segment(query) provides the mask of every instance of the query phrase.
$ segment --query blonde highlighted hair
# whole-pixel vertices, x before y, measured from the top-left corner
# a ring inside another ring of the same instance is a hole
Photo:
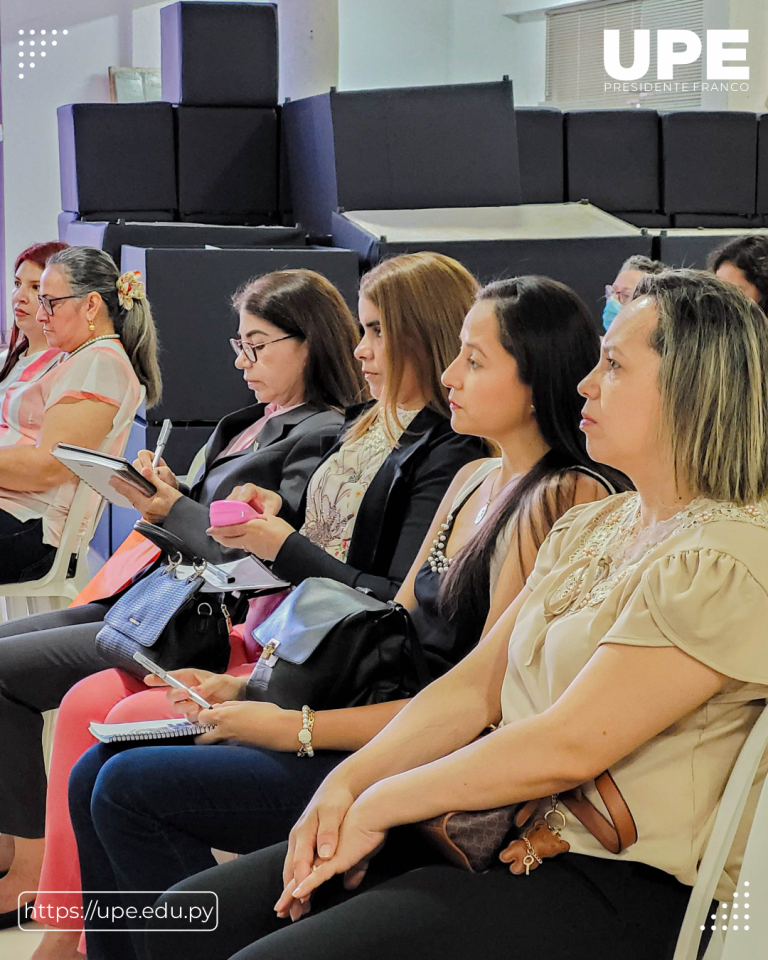
[[[676,475],[694,495],[743,504],[763,499],[768,493],[768,321],[762,311],[736,287],[701,271],[681,269],[641,278],[634,297],[649,296],[655,303],[659,320],[651,335],[650,345],[660,356],[660,386],[662,398],[662,429],[669,438]]]
[[[458,352],[458,340],[463,320],[473,303],[479,284],[473,275],[459,262],[445,255],[429,252],[420,252],[399,256],[383,261],[362,277],[359,292],[379,310],[386,352],[386,390],[381,399],[353,424],[347,436],[354,440],[363,435],[379,415],[383,416],[384,428],[394,442],[402,427],[397,414],[397,398],[409,364],[412,368],[428,408],[449,416],[447,393],[441,382],[441,375]]]

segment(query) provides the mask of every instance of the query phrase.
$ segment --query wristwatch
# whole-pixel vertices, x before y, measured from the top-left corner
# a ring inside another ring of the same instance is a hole
[[[308,756],[313,758],[314,752],[312,742],[312,735],[314,724],[315,716],[314,712],[306,704],[302,708],[302,728],[298,733],[298,738],[301,745],[297,755],[300,757]]]

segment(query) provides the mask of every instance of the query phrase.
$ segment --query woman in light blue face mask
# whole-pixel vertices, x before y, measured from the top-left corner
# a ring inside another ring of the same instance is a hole
[[[634,291],[641,277],[645,274],[657,274],[668,268],[665,264],[641,255],[633,255],[625,261],[612,284],[606,286],[605,291],[606,301],[602,316],[604,329],[607,330],[615,316],[620,312],[623,307],[633,299]]]

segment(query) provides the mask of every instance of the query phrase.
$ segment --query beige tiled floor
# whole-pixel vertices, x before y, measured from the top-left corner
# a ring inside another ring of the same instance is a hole
[[[5,960],[28,960],[40,941],[44,929],[35,923],[24,926],[24,930],[14,927],[0,932],[0,959]]]

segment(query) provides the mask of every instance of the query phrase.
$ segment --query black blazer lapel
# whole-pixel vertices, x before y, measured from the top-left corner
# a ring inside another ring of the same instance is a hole
[[[233,412],[222,419],[215,428],[207,444],[205,461],[207,469],[232,440],[236,436],[261,417],[266,406],[264,403],[257,403]]]
[[[318,412],[317,408],[307,404],[303,404],[284,414],[271,417],[264,426],[258,436],[258,445],[260,449],[278,441],[291,429]]]
[[[347,560],[352,566],[368,569],[372,566],[373,559],[370,555],[371,546],[381,542],[388,504],[394,488],[399,480],[408,461],[419,454],[422,448],[432,440],[435,427],[447,420],[444,416],[426,407],[414,419],[406,432],[401,436],[399,445],[389,455],[377,472],[365,493],[356,519]]]

